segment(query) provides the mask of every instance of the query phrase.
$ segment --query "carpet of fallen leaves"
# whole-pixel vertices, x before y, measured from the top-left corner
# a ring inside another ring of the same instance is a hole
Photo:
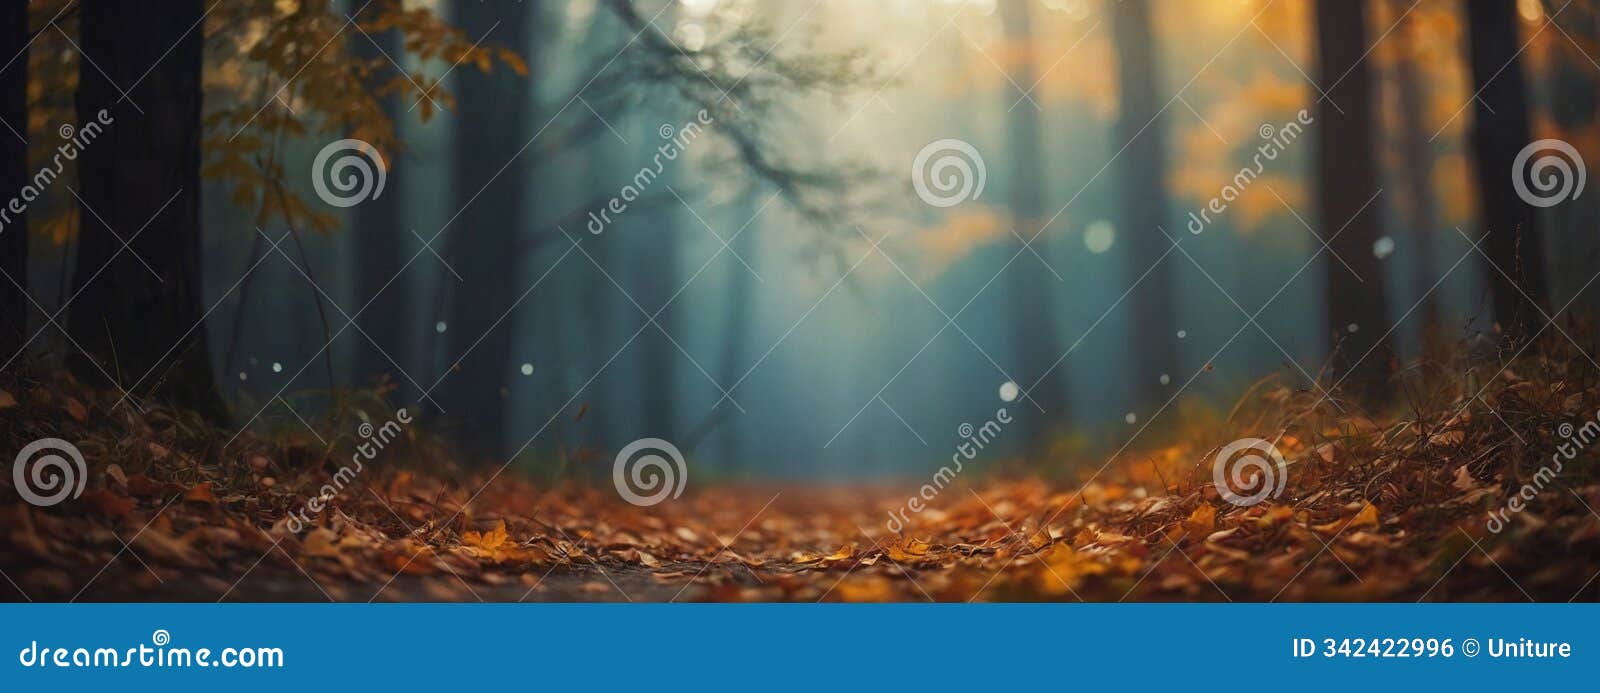
[[[1076,460],[1040,455],[1057,474],[971,474],[946,488],[898,534],[884,523],[926,480],[848,487],[712,485],[646,509],[623,503],[607,483],[537,486],[515,470],[455,466],[442,444],[417,436],[391,447],[298,532],[289,520],[348,458],[348,440],[320,440],[307,433],[233,433],[152,403],[118,405],[121,393],[87,388],[56,372],[0,382],[0,438],[11,451],[45,436],[75,441],[89,464],[87,487],[79,497],[45,509],[20,501],[7,474],[0,484],[0,595],[13,600],[662,601],[1411,600],[1593,600],[1600,596],[1600,483],[1594,470],[1600,443],[1582,448],[1493,532],[1487,520],[1529,485],[1576,428],[1598,416],[1600,369],[1573,340],[1553,338],[1524,349],[1460,346],[1397,374],[1389,404],[1373,410],[1314,386],[1261,382],[1227,415],[1154,446]],[[1212,458],[1220,447],[1245,435],[1274,440],[1287,462],[1285,492],[1248,508],[1221,499],[1212,481]]]

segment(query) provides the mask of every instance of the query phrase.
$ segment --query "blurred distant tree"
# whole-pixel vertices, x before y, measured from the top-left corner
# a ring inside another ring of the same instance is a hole
[[[1116,38],[1120,107],[1116,125],[1116,141],[1126,143],[1118,160],[1122,238],[1127,241],[1128,282],[1143,280],[1130,296],[1133,329],[1131,349],[1134,357],[1136,405],[1143,408],[1158,408],[1168,397],[1159,377],[1177,372],[1178,354],[1172,336],[1176,320],[1174,274],[1170,260],[1161,260],[1172,242],[1161,229],[1168,208],[1166,130],[1159,117],[1165,105],[1156,94],[1159,79],[1157,43],[1152,38],[1151,3],[1146,0],[1121,0],[1112,7],[1113,28]]]
[[[0,125],[6,132],[0,132],[0,195],[15,195],[28,183],[27,98],[29,21],[27,0],[0,0],[0,62],[0,100]],[[31,309],[25,293],[27,285],[28,227],[25,211],[8,208],[0,211],[5,216],[0,225],[0,270],[4,271],[6,279],[0,281],[0,359],[11,360],[27,338],[27,318]],[[11,197],[0,198],[0,207],[9,206]]]
[[[1021,237],[1013,242],[1018,256],[1007,270],[1010,292],[1007,303],[1017,386],[1031,389],[1024,393],[1056,421],[1069,421],[1066,368],[1057,363],[1062,356],[1057,327],[1054,295],[1056,279],[1042,263],[1050,259],[1049,240],[1042,227],[1051,213],[1045,204],[1046,170],[1041,158],[1045,149],[1041,138],[1040,107],[1031,93],[1017,100],[1008,89],[1003,102],[1008,106],[1007,129],[1010,203],[1013,231]],[[1031,3],[1011,2],[1001,4],[1001,17],[1007,40],[1020,56],[1011,70],[1010,81],[1025,90],[1037,83],[1037,59]],[[1051,432],[1041,425],[1027,428],[1032,443],[1042,442]],[[1038,259],[1023,249],[1024,242],[1029,242]]]
[[[474,448],[495,453],[501,452],[508,388],[512,328],[502,318],[521,292],[517,279],[518,257],[514,251],[531,218],[529,187],[531,160],[518,155],[534,130],[530,113],[533,99],[531,82],[517,73],[468,71],[457,75],[456,90],[461,107],[455,115],[452,150],[455,217],[443,231],[444,254],[462,280],[447,279],[451,296],[446,337],[450,369],[439,389],[440,403],[450,417],[463,423],[462,439]],[[451,17],[468,36],[495,41],[526,57],[533,48],[531,4],[516,0],[457,0],[450,5]]]
[[[758,289],[753,273],[737,261],[729,270],[730,278],[724,325],[723,348],[720,358],[720,382],[723,387],[732,388],[742,378],[750,360],[750,342],[752,338],[752,311]],[[759,220],[764,205],[758,201],[759,196],[754,189],[746,189],[740,194],[732,216],[738,226],[730,227],[729,234],[739,234],[730,243],[733,253],[752,265],[757,263]],[[744,460],[742,446],[743,442],[738,434],[738,427],[727,427],[723,432],[724,460]],[[724,401],[719,406],[732,409],[731,403]]]
[[[446,68],[458,75],[496,71],[527,72],[518,53],[453,27],[428,7],[397,0],[359,0],[359,17],[343,14],[340,3],[284,3],[277,0],[239,0],[210,6],[207,39],[208,86],[212,96],[205,120],[205,176],[230,186],[235,207],[255,210],[254,226],[260,230],[281,223],[293,234],[285,244],[309,277],[318,277],[299,239],[304,232],[331,233],[340,226],[339,209],[326,201],[301,197],[314,175],[303,162],[286,160],[285,147],[304,140],[320,146],[347,137],[371,146],[366,155],[392,163],[403,149],[392,115],[392,100],[411,104],[424,122],[441,109],[455,108],[455,98],[440,82]],[[360,333],[378,324],[395,325],[401,321],[381,312],[380,303],[403,291],[397,281],[371,285],[371,276],[358,276],[361,303],[346,309],[356,318]],[[230,368],[241,335],[255,273],[248,273],[238,287],[238,304],[223,367]],[[412,73],[378,50],[367,37],[397,42],[421,69]],[[324,324],[325,338],[334,336],[321,288],[307,286]],[[358,207],[398,203],[401,193],[393,191],[357,203],[357,224],[365,213]],[[254,266],[263,250],[261,233],[254,233],[248,266]],[[321,350],[328,359],[328,387],[336,386],[331,345]],[[381,360],[387,372],[394,364],[358,337],[367,354]],[[381,345],[388,331],[381,327],[371,336]],[[370,274],[375,276],[388,261],[378,258]]]
[[[386,153],[386,193],[353,207],[352,231],[356,249],[357,301],[370,302],[365,313],[376,318],[362,321],[364,330],[374,344],[361,343],[356,352],[357,375],[362,381],[394,375],[393,380],[400,380],[392,359],[405,369],[410,350],[405,328],[410,324],[405,298],[406,292],[395,286],[404,262],[400,252],[416,243],[402,214],[404,167],[401,163],[401,147],[390,147]],[[351,38],[351,48],[356,58],[364,63],[386,65],[393,61],[402,65],[406,59],[405,35],[398,27],[386,30],[362,32]],[[403,90],[386,88],[380,73],[369,79],[367,90],[380,101],[383,115],[395,129],[414,109],[413,104],[425,98],[411,97]],[[381,8],[368,4],[355,19],[371,23],[381,18]]]
[[[1423,124],[1427,98],[1427,87],[1419,76],[1427,46],[1420,19],[1408,11],[1402,18],[1396,37],[1399,47],[1393,59],[1397,114],[1399,118],[1398,149],[1400,174],[1397,178],[1401,191],[1409,232],[1415,240],[1415,281],[1420,298],[1419,321],[1424,331],[1434,327],[1440,318],[1437,299],[1431,288],[1436,279],[1432,258],[1433,242],[1438,229],[1438,215],[1435,204],[1433,153],[1429,146],[1429,133]]]
[[[1385,273],[1372,250],[1381,233],[1379,207],[1374,204],[1377,190],[1373,85],[1367,63],[1366,0],[1316,0],[1315,12],[1319,83],[1327,94],[1317,101],[1314,129],[1317,143],[1317,231],[1328,248],[1325,296],[1327,326],[1333,335],[1339,352],[1333,363],[1339,378],[1347,378],[1355,392],[1370,392],[1370,388],[1381,383],[1388,364]]]
[[[1525,82],[1519,58],[1521,51],[1520,24],[1514,3],[1489,0],[1466,1],[1471,65],[1475,98],[1471,139],[1483,230],[1487,238],[1483,245],[1487,258],[1484,275],[1492,293],[1495,318],[1504,330],[1514,335],[1521,333],[1548,302],[1542,239],[1537,209],[1521,200],[1511,182],[1513,176],[1526,174],[1512,170],[1517,153],[1532,142]]]
[[[102,373],[119,380],[141,379],[147,391],[216,419],[224,414],[214,383],[200,297],[201,82],[203,34],[197,28],[203,14],[202,0],[171,0],[154,12],[142,1],[109,1],[84,4],[80,12],[81,60],[76,122],[84,144],[79,163],[80,231],[69,332],[86,353],[69,359],[75,373],[89,382],[103,382]],[[89,142],[92,128],[101,131]]]

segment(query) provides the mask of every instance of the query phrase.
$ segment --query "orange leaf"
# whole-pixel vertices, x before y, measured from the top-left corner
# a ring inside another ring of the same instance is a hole
[[[211,482],[207,481],[196,485],[184,493],[184,500],[212,504],[216,503],[217,499],[213,492]]]
[[[84,492],[82,497],[96,512],[107,517],[120,518],[125,518],[131,513],[135,506],[135,501],[130,497],[104,489],[91,489]]]

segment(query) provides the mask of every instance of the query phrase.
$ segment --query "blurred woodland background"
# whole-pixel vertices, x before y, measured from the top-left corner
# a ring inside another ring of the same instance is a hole
[[[1562,139],[1586,161],[1600,161],[1600,5],[1586,0],[1209,0],[922,0],[767,2],[740,0],[429,0],[77,2],[0,1],[0,196],[35,187],[0,228],[0,368],[65,363],[84,381],[196,409],[233,430],[311,429],[322,437],[406,405],[477,460],[516,457],[521,468],[551,474],[645,436],[675,441],[695,458],[697,478],[847,479],[921,473],[950,454],[956,429],[1008,405],[1019,423],[995,444],[999,457],[1038,450],[1037,466],[1213,420],[1253,383],[1273,373],[1304,389],[1319,377],[1378,389],[1428,348],[1494,349],[1503,335],[1541,332],[1548,318],[1594,315],[1600,195],[1579,193],[1546,208],[1525,203],[1512,187],[1516,154],[1538,138]],[[964,140],[982,157],[982,193],[948,208],[923,203],[908,172],[921,149],[945,138]],[[383,172],[382,191],[346,208],[318,193],[318,153],[347,138]],[[1198,235],[1189,221],[1300,112],[1313,121]],[[710,121],[601,234],[590,220],[700,114]],[[103,108],[112,122],[70,159],[59,158],[69,126],[80,134]]]

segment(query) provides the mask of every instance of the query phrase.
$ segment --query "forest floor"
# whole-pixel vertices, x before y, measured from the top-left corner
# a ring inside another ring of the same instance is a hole
[[[514,471],[457,467],[435,443],[415,435],[390,447],[331,495],[320,512],[298,515],[349,459],[348,441],[320,441],[310,433],[232,434],[189,414],[143,403],[143,411],[58,373],[0,381],[0,437],[9,452],[46,437],[72,441],[89,469],[82,495],[46,508],[23,501],[8,474],[0,482],[0,599],[158,601],[1104,601],[1131,600],[1275,601],[1560,601],[1600,599],[1600,440],[1600,368],[1566,336],[1573,327],[1527,348],[1455,349],[1395,376],[1392,404],[1374,411],[1320,389],[1262,381],[1227,416],[1151,447],[1077,461],[1048,455],[1034,467],[1067,473],[967,474],[941,489],[895,533],[885,521],[929,480],[865,487],[774,487],[712,483],[651,507],[630,506],[609,485],[610,458],[596,460],[607,483],[540,486]],[[1220,488],[1213,474],[1219,448],[1248,436],[1268,440],[1285,461],[1270,480],[1244,471],[1240,489]],[[1273,490],[1272,481],[1283,487],[1252,505],[1231,503],[1226,494]],[[946,461],[929,460],[930,477]]]

